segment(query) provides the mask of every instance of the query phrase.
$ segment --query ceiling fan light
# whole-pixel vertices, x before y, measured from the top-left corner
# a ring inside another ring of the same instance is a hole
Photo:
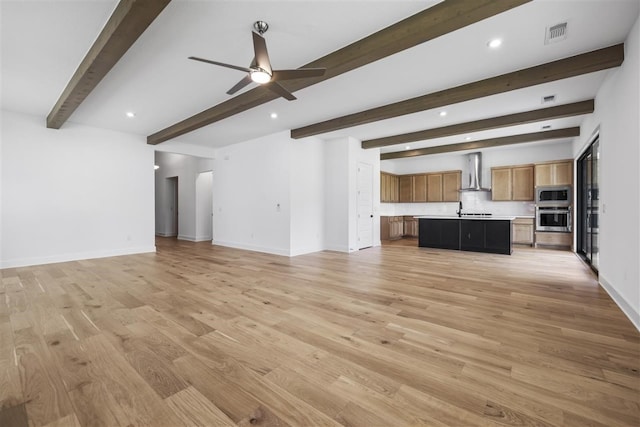
[[[262,84],[268,83],[271,79],[272,76],[270,74],[263,70],[254,70],[256,71],[251,71],[250,77],[255,83]]]

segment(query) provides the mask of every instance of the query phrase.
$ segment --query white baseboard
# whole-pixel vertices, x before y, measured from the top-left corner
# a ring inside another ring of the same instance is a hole
[[[266,247],[260,246],[228,241],[217,240],[213,240],[211,244],[215,245],[245,250],[260,252],[289,257],[290,255],[290,251],[276,248]]]
[[[640,331],[640,313],[633,308],[633,306],[626,301],[623,296],[618,293],[608,280],[601,275],[599,277],[599,283],[604,290],[609,294],[614,301],[637,329]]]
[[[203,236],[199,237],[195,236],[182,235],[178,235],[177,239],[179,240],[183,240],[187,241],[196,242],[209,241],[213,239],[211,237]]]
[[[331,251],[348,253],[350,252],[349,247],[345,245],[333,244],[329,244],[325,246],[325,250]]]
[[[153,246],[126,248],[102,251],[96,251],[73,253],[63,254],[59,254],[48,256],[35,257],[16,259],[4,260],[0,261],[0,268],[12,268],[48,264],[73,261],[91,259],[146,253],[153,253],[157,251],[155,245]]]
[[[319,252],[325,249],[321,246],[312,246],[314,247],[309,247],[294,249],[296,250],[291,250],[290,255],[291,256],[296,256],[301,255],[318,252]]]

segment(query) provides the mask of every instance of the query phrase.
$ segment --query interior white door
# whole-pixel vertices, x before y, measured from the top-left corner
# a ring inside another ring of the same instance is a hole
[[[373,246],[373,232],[374,226],[373,203],[373,166],[365,163],[359,163],[357,173],[357,223],[358,249],[367,248]]]

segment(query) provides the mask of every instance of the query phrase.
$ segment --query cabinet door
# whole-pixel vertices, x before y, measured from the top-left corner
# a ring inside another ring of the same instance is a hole
[[[559,163],[553,163],[553,185],[571,185],[573,180],[572,167],[572,162],[563,162]]]
[[[413,176],[413,198],[412,198],[414,202],[427,202],[427,175],[422,174]]]
[[[402,202],[412,202],[413,190],[413,177],[408,175],[404,175],[399,177],[399,200],[402,204]]]
[[[439,202],[443,201],[442,190],[442,174],[427,174],[427,202]]]
[[[535,165],[535,186],[542,186],[553,185],[553,164],[542,164],[540,165]]]
[[[448,202],[454,202],[459,201],[460,197],[459,191],[461,187],[461,171],[445,173],[442,174],[443,201]]]
[[[388,175],[384,173],[380,172],[380,201],[383,202],[387,202],[389,201],[388,184]]]
[[[511,221],[493,220],[484,221],[485,231],[485,241],[484,250],[485,252],[505,254],[511,254]]]
[[[533,224],[515,223],[514,221],[512,228],[512,242],[516,244],[522,244],[533,245]]]
[[[484,225],[485,221],[477,220],[462,220],[461,223],[460,247],[462,250],[477,251],[483,251],[485,246],[484,242],[485,236]]]
[[[491,190],[492,196],[492,200],[497,201],[505,201],[512,200],[512,168],[492,168],[491,172],[492,176],[492,186]]]
[[[534,201],[534,184],[533,180],[534,176],[534,166],[523,166],[521,167],[516,167],[512,168],[512,200],[519,201]]]
[[[418,227],[419,243],[419,247],[425,247],[447,249],[460,249],[460,237],[459,220],[447,219],[420,219]]]
[[[399,202],[399,181],[398,176],[392,175],[390,175],[390,202]]]
[[[380,219],[380,236],[381,240],[389,240],[390,238],[390,223],[389,221],[390,217],[385,216],[381,216]]]

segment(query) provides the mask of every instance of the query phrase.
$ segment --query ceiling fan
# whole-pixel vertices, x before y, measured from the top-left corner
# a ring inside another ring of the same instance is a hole
[[[294,95],[278,83],[279,81],[322,76],[326,70],[325,68],[305,68],[285,70],[273,70],[269,58],[266,45],[266,40],[262,35],[267,31],[269,27],[267,23],[263,21],[256,21],[253,26],[256,31],[252,31],[254,50],[254,57],[249,67],[243,67],[191,56],[189,59],[233,69],[249,73],[226,93],[230,95],[234,94],[252,82],[263,85],[268,89],[285,98],[290,101],[297,99]]]

